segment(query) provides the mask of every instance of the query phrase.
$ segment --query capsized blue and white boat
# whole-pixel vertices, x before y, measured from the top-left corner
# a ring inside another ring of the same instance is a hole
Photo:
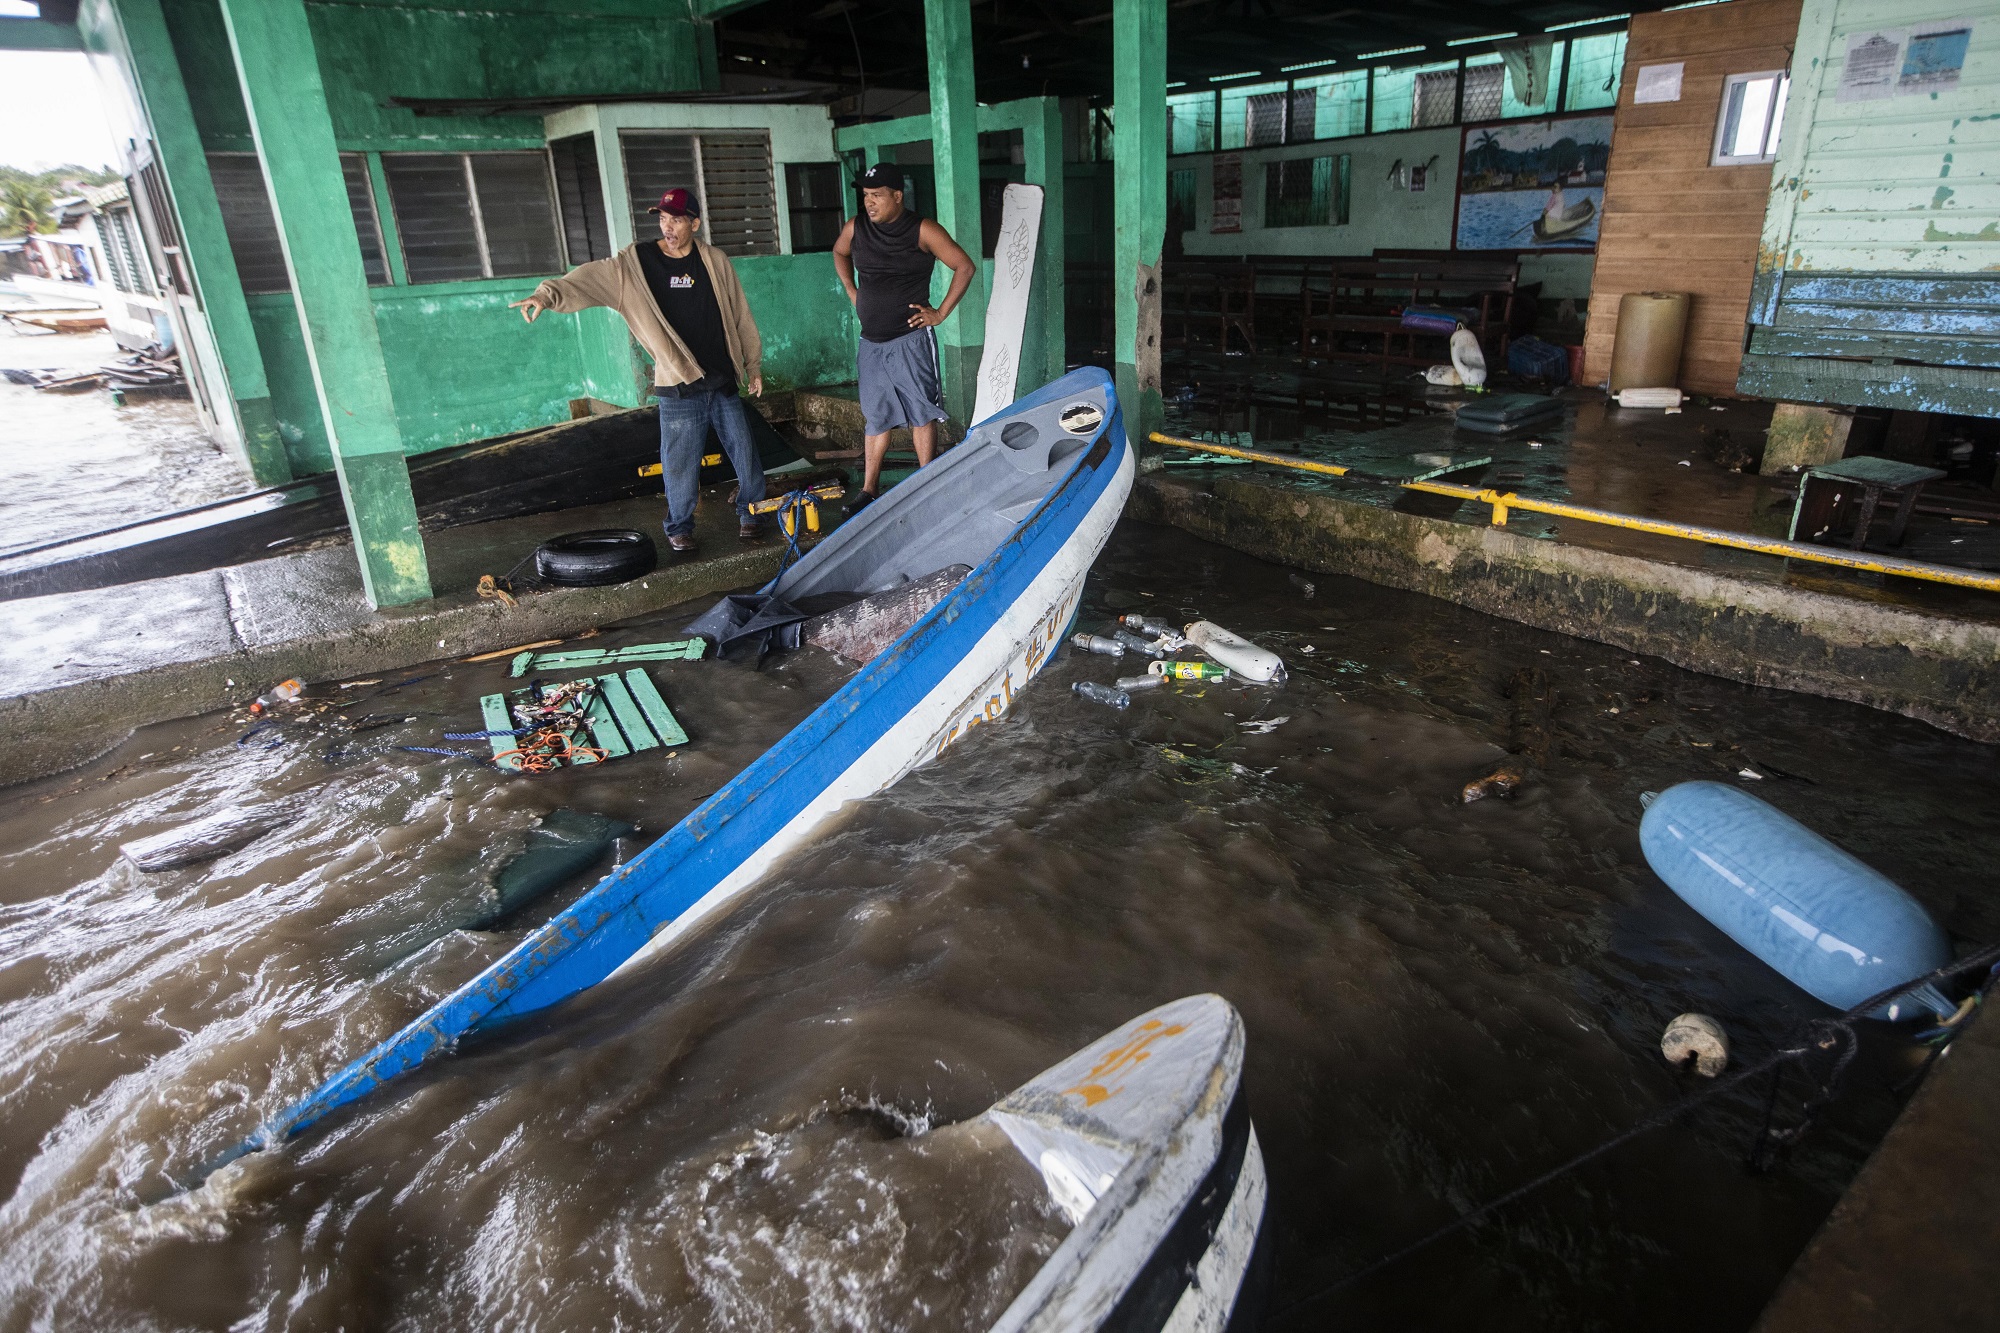
[[[876,595],[959,564],[971,573],[785,737],[636,858],[622,866],[475,978],[270,1120],[208,1169],[247,1152],[277,1145],[379,1085],[446,1051],[466,1035],[544,1008],[672,949],[726,912],[784,855],[803,843],[844,804],[870,796],[943,752],[974,727],[997,720],[1052,655],[1076,611],[1087,572],[1108,538],[1129,493],[1136,464],[1109,375],[1086,368],[1054,382],[973,429],[962,444],[900,484],[817,546],[763,591],[783,601],[833,593]]]
[[[1071,1220],[1073,1229],[994,1323],[992,1333],[1078,1333],[1099,1330],[1225,1333],[1256,1326],[1269,1253],[1260,1243],[1269,1193],[1265,1167],[1240,1084],[1246,1043],[1241,1017],[1220,995],[1204,994],[1180,999],[1142,1014],[1030,1080],[983,1113],[1040,1172],[1052,1200]]]

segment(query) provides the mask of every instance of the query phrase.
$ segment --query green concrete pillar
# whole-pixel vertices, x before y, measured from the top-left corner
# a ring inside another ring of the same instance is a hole
[[[221,0],[243,96],[271,197],[310,364],[369,602],[379,608],[430,598],[429,574],[389,381],[304,0]]]
[[[645,405],[651,378],[649,365],[623,319],[612,309],[590,309],[569,317],[575,324],[587,390],[594,397],[626,407]],[[639,238],[634,233],[618,126],[599,119],[592,129],[607,222],[607,232],[614,254]]]
[[[94,6],[90,18],[103,37],[123,36],[119,56],[148,123],[158,163],[168,182],[187,261],[228,385],[231,403],[219,406],[233,413],[241,459],[260,485],[277,485],[294,479],[270,397],[266,371],[182,75],[159,0],[113,0],[116,35],[101,8]]]
[[[1115,376],[1129,436],[1142,455],[1157,451],[1145,441],[1164,421],[1160,371],[1160,265],[1164,244],[1167,179],[1166,96],[1166,7],[1155,0],[1113,0],[1114,183],[1115,224],[1113,278]]]
[[[978,109],[975,94],[970,0],[925,0],[926,37],[930,78],[932,137],[938,222],[976,261],[983,250],[978,149]],[[976,377],[983,346],[986,298],[981,279],[976,279],[953,314],[937,331],[947,411],[959,422],[968,424],[976,398]]]
[[[1018,384],[1024,393],[1040,387],[1066,372],[1065,222],[1064,163],[1061,108],[1059,98],[1034,98],[1022,127],[1026,182],[1043,188],[1044,202]]]

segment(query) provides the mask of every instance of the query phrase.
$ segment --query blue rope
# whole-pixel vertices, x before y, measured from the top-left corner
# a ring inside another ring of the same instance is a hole
[[[438,747],[410,746],[398,746],[397,749],[408,752],[438,755],[449,757],[461,757],[478,759],[476,752],[468,750]]]
[[[493,730],[464,733],[447,733],[442,737],[446,740],[475,740],[502,737],[517,737],[527,735],[537,728],[525,727],[509,730]]]
[[[809,491],[795,491],[787,494],[777,513],[780,533],[784,536],[788,549],[781,561],[779,574],[803,556],[798,543],[798,534],[803,531],[805,506],[814,500]],[[788,515],[794,520],[788,527],[785,520]]]

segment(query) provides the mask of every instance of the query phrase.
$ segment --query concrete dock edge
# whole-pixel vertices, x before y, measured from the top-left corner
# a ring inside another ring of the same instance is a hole
[[[1127,515],[1171,526],[1264,559],[1438,597],[1496,616],[1641,653],[1705,674],[1854,702],[1918,719],[1972,740],[2000,743],[2000,625],[1512,533],[1501,528],[1428,518],[1296,486],[1285,480],[1227,476],[1198,482],[1154,473],[1139,478]]]
[[[246,703],[277,682],[294,676],[317,683],[449,660],[543,639],[560,638],[706,595],[763,582],[777,572],[783,546],[765,545],[654,571],[643,578],[610,587],[553,589],[525,594],[511,607],[463,592],[326,626],[317,631],[250,645],[237,633],[233,650],[204,653],[0,698],[0,731],[11,738],[12,761],[0,785],[31,781],[86,763],[121,743],[138,727]],[[160,580],[157,584],[229,583],[237,571],[227,570]],[[349,564],[351,556],[343,548],[329,554]]]

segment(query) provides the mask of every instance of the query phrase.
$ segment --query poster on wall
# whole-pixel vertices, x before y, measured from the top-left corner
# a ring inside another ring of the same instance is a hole
[[[1212,194],[1211,233],[1235,233],[1241,231],[1242,173],[1242,159],[1237,154],[1219,154],[1213,160],[1212,175],[1213,185]]]
[[[1454,245],[1461,250],[1592,250],[1597,242],[1613,119],[1607,114],[1473,126],[1463,131]]]

